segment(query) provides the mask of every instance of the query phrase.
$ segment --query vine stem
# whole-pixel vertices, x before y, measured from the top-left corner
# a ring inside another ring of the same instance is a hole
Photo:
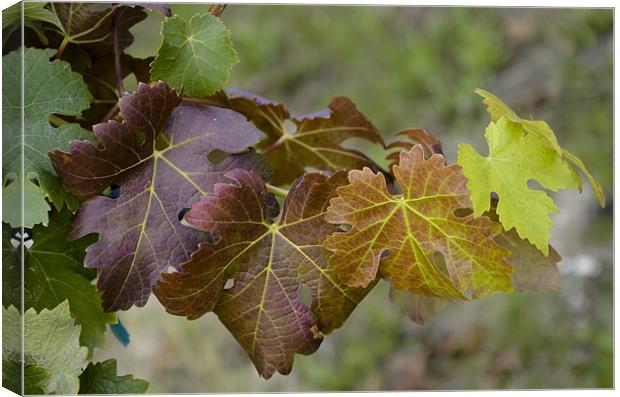
[[[286,198],[289,192],[290,191],[285,189],[266,183],[267,190],[275,195],[285,198]]]
[[[69,36],[65,36],[62,41],[58,49],[56,54],[54,55],[54,59],[60,59],[64,51],[70,40],[70,38]]]

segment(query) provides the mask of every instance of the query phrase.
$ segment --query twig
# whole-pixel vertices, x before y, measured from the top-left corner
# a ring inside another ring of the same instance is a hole
[[[211,5],[208,11],[208,12],[217,17],[220,17],[223,12],[227,6],[226,4],[214,4],[212,5]]]
[[[119,110],[119,102],[117,102],[108,112],[103,118],[101,121],[102,123],[107,121],[111,119]]]

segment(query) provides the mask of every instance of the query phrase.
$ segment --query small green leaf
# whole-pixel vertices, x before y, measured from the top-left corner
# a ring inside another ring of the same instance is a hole
[[[172,87],[194,97],[204,97],[212,94],[223,87],[227,81],[232,67],[239,61],[233,48],[229,31],[220,19],[210,14],[196,14],[187,21],[177,15],[166,19],[162,25],[163,41],[151,66],[151,74],[152,80],[164,80]]]
[[[141,379],[134,379],[132,375],[117,376],[117,363],[115,359],[110,359],[105,361],[94,364],[90,363],[83,373],[79,376],[80,382],[79,394],[141,394],[146,393],[148,386],[148,382]]]
[[[25,365],[33,364],[46,370],[50,377],[41,383],[46,394],[77,394],[79,387],[78,377],[87,355],[87,349],[79,345],[80,326],[75,324],[70,315],[69,304],[65,301],[52,310],[43,309],[39,314],[33,309],[27,310],[24,315],[24,327],[23,332]],[[20,312],[13,305],[7,309],[3,309],[3,358],[19,362],[21,358],[21,345]]]
[[[31,395],[36,394],[40,395],[45,393],[43,386],[44,382],[49,378],[49,374],[45,369],[32,364],[28,364],[24,366],[24,393],[21,392],[21,386],[22,372],[21,363],[17,361],[3,359],[2,364],[2,386],[20,395]]]
[[[44,208],[47,204],[43,198],[48,197],[57,209],[61,209],[65,204],[72,209],[77,209],[79,201],[66,190],[57,178],[46,152],[55,149],[65,150],[72,139],[90,139],[92,135],[77,124],[67,123],[55,128],[49,123],[49,117],[53,114],[76,116],[89,107],[92,97],[79,73],[72,72],[69,64],[63,61],[49,62],[50,55],[48,51],[37,49],[26,49],[24,53],[24,118],[26,122],[22,125],[20,84],[22,80],[21,67],[21,51],[14,51],[3,57],[3,138],[3,193],[4,197],[3,212],[3,220],[11,223],[14,227],[22,226],[19,218],[21,210],[20,200],[14,200],[19,194],[19,181],[24,178],[24,202],[33,206],[26,211],[24,226],[29,228],[38,223],[47,224],[47,214]],[[21,163],[22,148],[24,155],[24,168],[22,174]],[[22,140],[22,127],[24,135]]]
[[[82,268],[86,247],[96,240],[93,235],[70,242],[66,239],[69,232],[70,211],[51,214],[49,228],[37,224],[32,231],[33,246],[24,247],[25,256],[24,265],[24,306],[35,310],[52,309],[63,301],[68,300],[72,316],[81,327],[80,344],[91,349],[104,346],[104,335],[107,324],[116,322],[116,316],[112,313],[105,313],[102,308],[101,293],[90,283],[96,274],[94,270]],[[21,296],[19,289],[21,273],[20,246],[14,247],[11,243],[11,231],[7,224],[3,224],[3,306],[20,306]]]
[[[525,134],[524,127],[519,123],[513,122],[503,115],[497,122],[490,122],[485,135],[489,148],[489,157],[484,157],[477,153],[473,147],[467,144],[459,145],[458,162],[468,180],[467,186],[471,193],[474,214],[477,218],[490,209],[492,192],[498,193],[499,199],[497,214],[506,231],[514,227],[521,238],[527,239],[547,255],[552,222],[548,215],[557,212],[557,207],[545,191],[531,189],[528,185],[528,181],[535,180],[545,188],[555,191],[564,188],[575,188],[579,186],[579,178],[571,166],[537,134]]]
[[[561,148],[556,138],[554,133],[548,124],[543,121],[523,119],[521,118],[494,94],[481,89],[476,89],[475,92],[484,98],[483,103],[487,105],[487,110],[491,115],[492,121],[496,122],[503,116],[515,123],[520,124],[526,133],[535,135],[541,138],[540,143],[549,147],[559,155],[573,162],[584,174],[590,183],[598,201],[601,207],[605,207],[605,198],[603,190],[601,186],[587,169],[584,163],[575,155]],[[578,184],[578,189],[582,191],[582,184],[581,180],[577,174],[575,174]]]
[[[46,2],[18,2],[2,12],[2,28],[4,29],[14,27],[19,27],[21,20],[22,5],[23,3],[24,21],[25,26],[32,27],[33,24],[37,22],[47,22],[61,29],[61,25],[56,15],[46,8]]]

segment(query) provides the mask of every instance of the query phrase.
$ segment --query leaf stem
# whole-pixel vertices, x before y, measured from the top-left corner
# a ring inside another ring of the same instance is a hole
[[[124,89],[122,72],[120,56],[120,47],[118,35],[119,34],[117,14],[112,15],[112,36],[114,55],[114,61],[116,81],[116,86],[118,94],[121,98],[125,91]]]
[[[115,116],[115,115],[119,110],[119,102],[117,101],[116,103],[108,112],[103,118],[101,121],[101,122],[105,122],[109,120],[113,117]]]
[[[56,54],[54,55],[54,59],[60,59],[64,51],[70,40],[70,37],[65,35],[58,49]]]
[[[284,198],[288,195],[289,191],[290,190],[288,190],[266,183],[267,190],[272,193],[276,195]]]

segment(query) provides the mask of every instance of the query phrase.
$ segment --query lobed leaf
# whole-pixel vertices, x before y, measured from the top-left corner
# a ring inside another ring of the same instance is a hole
[[[101,149],[88,142],[73,141],[70,145],[71,154],[58,151],[50,153],[53,164],[63,182],[76,196],[88,198],[75,217],[70,238],[78,238],[91,233],[99,233],[100,241],[88,247],[85,262],[87,267],[101,269],[97,287],[103,291],[103,306],[108,311],[129,309],[134,304],[141,306],[145,304],[160,273],[185,261],[204,235],[181,224],[185,210],[210,191],[215,183],[222,181],[227,171],[236,168],[252,169],[267,175],[266,167],[261,157],[247,148],[258,141],[262,134],[241,115],[231,110],[213,107],[179,104],[181,98],[162,81],[152,86],[140,84],[136,92],[123,97],[120,102],[121,123],[113,120],[94,126],[94,133],[102,145]],[[220,163],[212,163],[208,156],[214,151],[240,154],[230,155]],[[94,196],[110,186],[119,188],[120,192],[114,197]]]
[[[210,234],[211,240],[200,244],[199,248],[177,273],[164,274],[154,292],[168,312],[193,319],[213,310],[250,356],[261,375],[268,379],[276,371],[286,375],[291,371],[294,353],[311,354],[319,347],[323,336],[341,325],[370,289],[348,288],[339,281],[328,264],[328,252],[322,245],[323,239],[335,230],[336,226],[325,223],[324,216],[330,198],[334,196],[336,187],[346,182],[345,172],[339,172],[329,177],[318,173],[304,175],[294,183],[285,201],[282,212],[272,224],[272,219],[277,213],[273,208],[274,202],[259,176],[254,173],[239,169],[228,172],[229,183],[216,185],[213,194],[205,197],[188,211],[187,220],[193,226]],[[310,295],[305,303],[303,298],[303,289],[307,289]]]
[[[105,340],[104,334],[108,323],[116,323],[116,315],[104,312],[101,303],[101,295],[90,281],[97,275],[83,268],[84,249],[95,241],[91,238],[85,238],[70,242],[66,240],[69,232],[70,212],[64,211],[60,213],[52,213],[49,228],[38,225],[29,233],[32,245],[24,247],[25,255],[22,262],[21,253],[22,248],[12,236],[11,228],[7,224],[3,224],[3,307],[12,305],[20,309],[22,300],[21,283],[22,264],[24,265],[23,294],[24,309],[33,308],[38,311],[45,309],[52,309],[64,301],[68,300],[72,316],[81,327],[80,344],[87,347],[92,351],[95,347],[103,347]]]
[[[389,149],[397,149],[396,151],[389,153],[386,157],[387,160],[391,160],[390,169],[395,165],[397,165],[400,157],[400,152],[409,150],[416,144],[421,144],[424,150],[425,156],[429,157],[434,154],[438,154],[443,155],[442,147],[441,141],[431,134],[422,129],[406,129],[396,134],[396,136],[407,138],[407,140],[401,140],[390,143],[386,148]]]
[[[80,326],[75,324],[70,315],[69,304],[65,301],[52,310],[44,309],[38,313],[32,308],[24,312],[23,323],[23,345],[24,365],[34,365],[45,370],[49,376],[42,384],[45,394],[77,394],[79,386],[78,376],[87,357],[87,349],[79,346]],[[21,362],[21,314],[14,306],[9,306],[8,309],[3,308],[3,359]]]
[[[50,126],[49,118],[54,114],[69,116],[76,116],[89,107],[92,97],[79,74],[71,71],[70,65],[63,61],[49,62],[49,52],[38,49],[25,49],[24,54],[24,71],[23,76],[24,88],[24,124],[22,125],[21,110],[22,106],[20,84],[22,80],[21,65],[21,51],[15,51],[3,56],[3,198],[3,220],[14,226],[30,227],[39,223],[47,224],[49,207],[46,198],[59,210],[66,204],[70,209],[77,209],[80,202],[66,190],[57,178],[47,155],[48,151],[56,149],[65,150],[71,139],[90,139],[90,134],[75,123],[66,123],[57,128]],[[23,182],[24,194],[23,200],[29,210],[24,212],[24,222],[23,226],[20,218],[21,210],[20,189]],[[23,172],[21,167],[22,149],[24,164]]]
[[[79,394],[145,394],[148,388],[148,382],[141,379],[134,379],[132,375],[117,376],[117,363],[115,359],[109,359],[103,362],[99,362],[95,364],[91,362],[79,377],[80,383]]]
[[[117,4],[75,3],[64,3],[50,2],[49,7],[50,11],[55,15],[60,24],[55,30],[59,34],[68,42],[88,47],[100,53],[111,53],[113,49],[112,33],[113,25],[112,20],[117,19],[118,42],[121,50],[130,46],[133,42],[133,36],[130,32],[130,28],[147,17],[147,13],[139,6],[126,6]]]
[[[485,99],[483,101],[487,106],[487,110],[491,114],[493,122],[496,122],[503,116],[515,123],[520,124],[523,129],[527,134],[531,134],[540,138],[539,142],[555,151],[558,156],[569,160],[577,166],[584,174],[587,178],[601,207],[605,207],[605,196],[601,186],[588,170],[585,165],[578,157],[566,150],[561,148],[552,130],[546,122],[533,120],[522,119],[495,95],[487,91],[480,89],[474,91]],[[575,172],[575,176],[580,192],[582,188],[581,178]]]
[[[345,97],[335,97],[330,102],[329,107],[318,112],[292,118],[286,108],[278,103],[243,90],[233,89],[228,91],[230,107],[245,115],[259,128],[267,134],[267,138],[259,145],[274,170],[273,182],[277,185],[291,183],[309,167],[321,170],[334,171],[341,168],[350,169],[375,166],[373,162],[361,152],[343,147],[342,143],[351,138],[359,138],[384,146],[380,133],[356,107],[352,101]]]
[[[194,97],[203,97],[211,95],[224,86],[228,79],[232,67],[239,62],[230,38],[230,32],[219,18],[207,13],[194,15],[188,21],[177,15],[167,18],[162,25],[162,31],[163,41],[151,66],[151,75],[153,80],[164,80],[174,88],[182,91],[187,95]]]
[[[496,122],[491,122],[487,128],[485,137],[489,147],[489,157],[484,157],[477,153],[473,147],[467,144],[459,144],[458,164],[463,167],[463,172],[468,180],[467,186],[471,191],[474,215],[479,216],[491,208],[491,193],[495,192],[499,197],[497,208],[498,218],[506,231],[514,227],[521,238],[526,238],[547,255],[552,222],[548,215],[558,211],[553,201],[544,191],[532,189],[528,186],[528,181],[535,180],[543,187],[555,191],[564,188],[573,188],[578,186],[578,176],[569,164],[549,146],[543,143],[543,138],[534,134],[526,134],[522,125],[511,121],[506,117],[502,117]]]
[[[472,215],[458,216],[459,210],[470,208],[469,195],[461,169],[456,165],[445,166],[443,156],[436,154],[425,160],[421,144],[401,153],[399,164],[393,167],[393,173],[403,192],[403,196],[393,196],[387,189],[385,177],[366,168],[349,172],[349,185],[338,188],[338,197],[332,200],[326,216],[327,222],[351,226],[349,232],[335,232],[325,240],[325,247],[334,252],[329,264],[348,286],[366,286],[378,276],[390,279],[395,289],[425,295],[464,299],[470,292],[475,298],[499,292],[511,292],[510,275],[512,270],[506,261],[509,252],[495,243],[494,238],[502,230],[485,217],[475,219]]]

